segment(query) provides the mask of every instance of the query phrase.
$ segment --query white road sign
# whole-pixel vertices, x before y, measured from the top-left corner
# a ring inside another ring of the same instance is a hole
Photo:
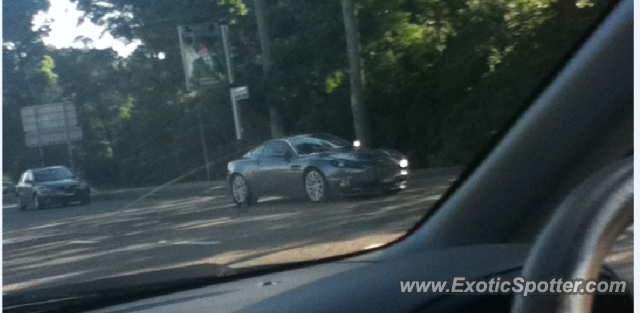
[[[40,130],[39,134],[35,132],[29,132],[25,133],[25,142],[27,147],[49,146],[50,145],[63,144],[69,141],[74,141],[81,140],[83,135],[81,127],[74,126],[69,128],[62,127],[42,129]]]
[[[50,104],[30,106],[22,108],[21,113],[23,125],[23,129],[25,133],[25,143],[27,147],[37,147],[67,143],[74,141],[81,140],[83,134],[81,128],[77,126],[77,116],[74,104],[67,102]]]
[[[233,92],[234,98],[237,102],[237,100],[241,100],[248,99],[249,97],[249,91],[247,86],[243,86],[241,87],[237,87],[233,89]]]
[[[56,104],[37,105],[33,106],[23,107],[21,111],[24,132],[35,132],[39,129],[55,128],[60,127],[71,127],[77,125],[77,116],[75,108],[72,103],[54,103]]]

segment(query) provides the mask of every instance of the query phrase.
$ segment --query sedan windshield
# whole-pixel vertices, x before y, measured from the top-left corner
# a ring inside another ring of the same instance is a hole
[[[347,147],[351,144],[347,141],[334,136],[326,135],[320,135],[318,136],[292,139],[290,140],[291,144],[299,155],[303,155],[315,153],[325,152],[331,150],[343,148]]]
[[[38,170],[34,171],[34,177],[36,182],[45,182],[62,180],[69,179],[73,178],[73,174],[69,170],[65,168],[52,168],[50,169],[46,169]]]

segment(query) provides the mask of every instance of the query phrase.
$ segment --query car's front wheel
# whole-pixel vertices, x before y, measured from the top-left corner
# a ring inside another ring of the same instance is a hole
[[[16,203],[18,210],[23,210],[25,209],[25,205],[21,199],[21,196],[20,196],[16,194]]]
[[[231,186],[232,196],[234,201],[238,206],[243,207],[251,206],[254,202],[253,198],[254,199],[248,184],[244,177],[241,175],[237,174],[232,177],[231,182]]]
[[[40,197],[34,194],[33,197],[33,202],[32,200],[33,207],[35,210],[39,210],[44,208],[44,205],[41,200]]]
[[[324,176],[320,171],[314,168],[309,170],[305,175],[304,180],[304,185],[306,193],[309,199],[314,202],[319,202],[325,200],[328,196],[328,185]]]

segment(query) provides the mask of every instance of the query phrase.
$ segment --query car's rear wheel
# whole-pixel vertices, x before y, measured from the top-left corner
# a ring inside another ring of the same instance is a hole
[[[246,207],[251,205],[254,203],[253,196],[249,187],[244,177],[237,174],[232,177],[231,182],[231,186],[232,196],[234,201],[238,206],[242,207]]]
[[[328,196],[328,185],[324,176],[320,171],[314,168],[309,170],[305,175],[304,181],[304,185],[306,193],[309,199],[314,202],[319,202],[325,200]]]

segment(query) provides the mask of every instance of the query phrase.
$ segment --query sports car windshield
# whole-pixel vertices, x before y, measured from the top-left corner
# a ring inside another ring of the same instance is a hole
[[[50,169],[46,169],[38,170],[33,171],[35,182],[45,182],[62,180],[69,179],[73,178],[73,174],[69,170],[65,168],[54,168]]]
[[[348,147],[352,144],[345,140],[336,137],[328,136],[314,136],[316,137],[301,138],[291,139],[290,142],[298,154],[303,155],[324,152]]]
[[[482,157],[500,138],[614,5],[611,0],[339,0],[2,0],[2,151],[3,181],[16,183],[3,190],[3,296],[48,304],[48,290],[66,291],[83,282],[87,288],[103,289],[113,285],[103,282],[110,279],[124,286],[146,274],[165,284],[186,278],[233,276],[269,267],[362,253],[393,243],[432,213],[466,168]],[[43,185],[35,184],[72,178],[74,172],[83,178]]]

